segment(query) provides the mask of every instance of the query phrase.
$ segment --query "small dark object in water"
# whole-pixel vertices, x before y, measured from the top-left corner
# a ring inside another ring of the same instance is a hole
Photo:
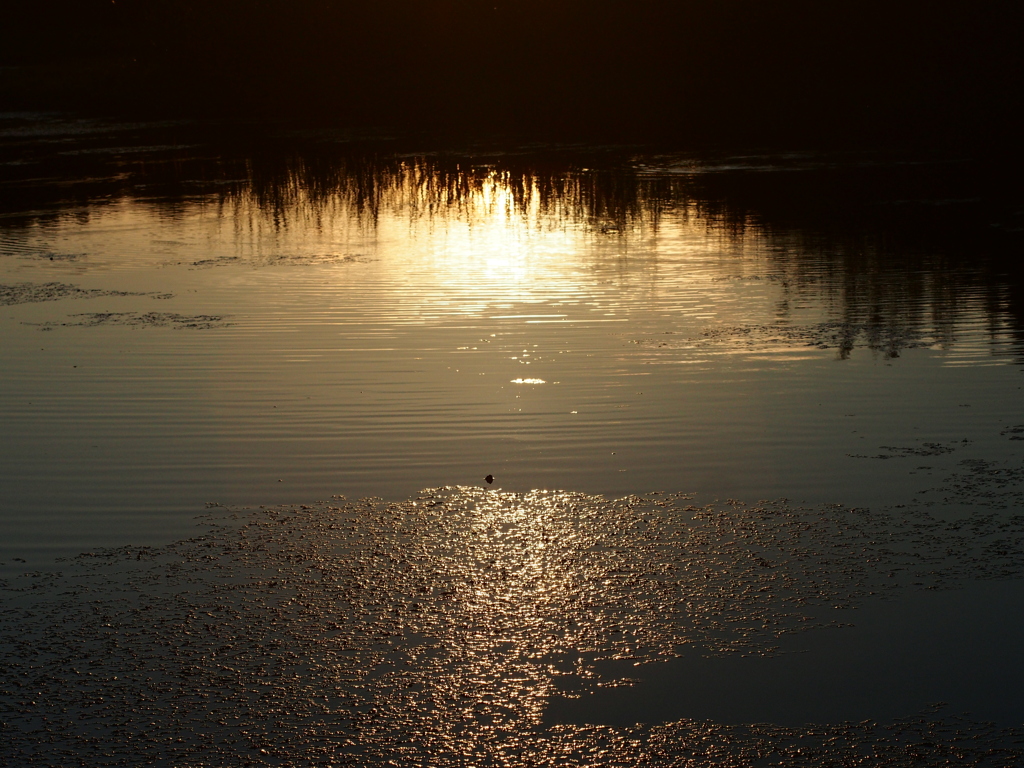
[[[494,479],[493,475],[489,474],[484,478],[485,480],[488,484],[492,484],[494,480]]]

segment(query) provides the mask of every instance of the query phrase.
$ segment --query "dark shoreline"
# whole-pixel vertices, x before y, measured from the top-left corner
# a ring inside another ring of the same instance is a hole
[[[1024,66],[1016,36],[1022,13],[1006,4],[866,3],[828,8],[800,0],[765,5],[748,0],[694,0],[686,5],[659,0],[632,3],[563,1],[559,3],[452,0],[428,6],[404,0],[375,5],[314,0],[244,4],[234,0],[213,0],[199,7],[176,0],[59,1],[45,6],[19,1],[0,37],[0,107],[156,118],[215,118],[424,135],[441,141],[499,137],[523,140],[672,142],[698,148],[733,146],[841,148],[947,149],[971,145],[1015,151],[1021,127],[1018,111]]]
[[[595,99],[567,108],[552,104],[557,98],[542,94],[494,105],[481,98],[452,98],[444,94],[404,93],[392,85],[350,101],[320,101],[300,87],[289,95],[264,99],[259,83],[224,80],[223,89],[192,85],[190,78],[125,59],[90,57],[0,66],[0,104],[3,112],[65,112],[91,117],[151,120],[176,119],[223,120],[310,129],[342,129],[365,135],[419,136],[432,143],[497,142],[604,142],[677,145],[706,150],[740,146],[774,150],[804,147],[829,150],[958,151],[969,145],[1020,160],[1019,136],[1020,121],[1006,113],[1012,105],[990,104],[991,109],[969,115],[944,113],[934,105],[905,110],[870,104],[850,104],[849,111],[808,103],[796,112],[787,104],[753,106],[749,115],[741,103],[723,104],[710,101],[691,107],[672,101],[606,105]]]

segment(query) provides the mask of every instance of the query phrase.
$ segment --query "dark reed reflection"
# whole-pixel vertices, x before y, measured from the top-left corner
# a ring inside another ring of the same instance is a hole
[[[767,259],[767,276],[786,288],[777,315],[783,320],[804,294],[827,297],[848,333],[864,333],[870,346],[896,357],[907,338],[903,329],[911,319],[927,318],[937,329],[953,326],[963,301],[984,301],[993,334],[1004,333],[1024,342],[1024,275],[1018,257],[1023,226],[1021,205],[995,160],[851,154],[686,155],[628,148],[535,146],[423,152],[391,140],[353,140],[328,132],[266,137],[226,127],[220,139],[208,140],[211,128],[185,124],[105,126],[9,120],[1,151],[9,171],[0,191],[5,228],[42,224],[70,214],[84,218],[110,204],[132,200],[170,217],[199,206],[239,220],[249,218],[273,229],[323,226],[341,216],[371,231],[384,216],[423,222],[473,219],[500,206],[505,217],[532,228],[568,228],[605,243],[621,243],[624,253],[670,221],[694,222],[735,246],[757,239]],[[852,348],[852,338],[838,345],[842,356]],[[49,129],[58,135],[40,140]]]

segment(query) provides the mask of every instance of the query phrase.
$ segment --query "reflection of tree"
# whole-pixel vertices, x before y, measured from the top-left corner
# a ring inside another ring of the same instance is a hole
[[[969,310],[987,315],[990,335],[1011,335],[1024,345],[1024,277],[1019,261],[1019,208],[992,164],[905,162],[876,157],[814,155],[743,157],[640,155],[613,149],[542,149],[464,153],[403,153],[394,142],[345,143],[329,132],[272,141],[230,133],[199,148],[189,129],[176,127],[129,139],[156,146],[150,151],[109,147],[126,136],[101,132],[76,138],[77,152],[46,155],[43,143],[32,148],[33,164],[11,165],[10,180],[0,192],[0,208],[34,213],[6,218],[5,227],[48,220],[73,207],[81,217],[116,200],[140,199],[169,215],[201,204],[230,216],[251,216],[270,228],[322,226],[333,218],[346,217],[366,228],[377,227],[382,215],[426,222],[472,219],[486,209],[532,228],[571,228],[622,252],[672,222],[696,222],[735,246],[756,242],[764,252],[763,275],[777,281],[783,291],[777,317],[785,321],[804,297],[823,297],[848,333],[836,344],[842,356],[861,343],[896,357],[905,346],[908,328],[925,323],[933,329],[934,343],[948,344],[957,319]],[[26,156],[24,143],[0,146],[0,160]],[[58,185],[34,181],[49,174],[71,182]]]
[[[1001,182],[968,164],[847,162],[821,169],[765,157],[746,164],[774,169],[704,172],[705,161],[689,160],[680,168],[678,159],[645,161],[613,154],[494,155],[483,166],[461,157],[353,158],[353,167],[328,163],[327,172],[306,162],[286,162],[267,175],[254,176],[245,193],[258,208],[285,212],[303,207],[316,209],[341,196],[361,215],[373,220],[384,209],[418,217],[465,215],[490,190],[500,187],[510,199],[509,215],[584,226],[598,236],[628,239],[641,231],[654,231],[668,219],[694,220],[731,241],[742,244],[750,234],[765,238],[768,275],[779,281],[787,298],[798,300],[802,294],[826,297],[846,331],[837,348],[844,357],[858,342],[895,358],[911,339],[914,326],[931,327],[931,343],[950,344],[956,320],[967,310],[985,312],[991,336],[1010,333],[1024,343],[1024,295],[1021,270],[1017,262],[1019,236],[999,224],[1012,218]]]

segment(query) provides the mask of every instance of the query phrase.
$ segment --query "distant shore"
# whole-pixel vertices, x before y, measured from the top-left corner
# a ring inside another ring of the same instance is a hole
[[[694,0],[685,4],[654,0],[630,4],[565,0],[555,5],[528,0],[513,4],[453,0],[430,7],[404,0],[376,5],[315,0],[250,5],[234,0],[214,0],[196,7],[174,0],[82,0],[41,5],[19,0],[0,34],[0,110],[64,110],[107,115],[238,118],[361,128],[372,126],[444,136],[510,135],[541,140],[674,141],[687,144],[842,147],[987,145],[1013,149],[1022,127],[1018,114],[1024,66],[1016,38],[1021,12],[1002,3],[963,7],[909,2],[828,7],[796,0],[768,5],[747,0]]]

